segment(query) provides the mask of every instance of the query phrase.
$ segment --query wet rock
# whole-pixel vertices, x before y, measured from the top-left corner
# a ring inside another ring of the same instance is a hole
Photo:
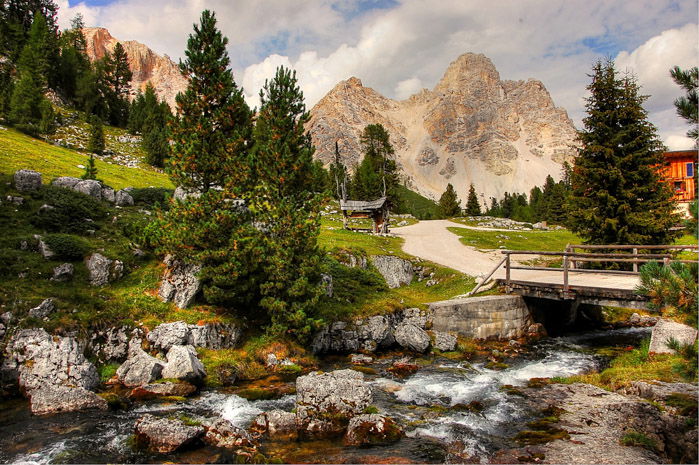
[[[127,206],[134,206],[134,200],[132,196],[125,190],[118,190],[115,195],[115,204],[122,207]]]
[[[344,440],[345,444],[349,446],[377,445],[384,444],[389,444],[397,441],[402,437],[403,433],[402,429],[398,426],[394,420],[389,417],[377,414],[365,414],[354,417],[350,420]]]
[[[697,339],[697,330],[689,326],[666,319],[661,318],[653,328],[650,342],[649,353],[674,353],[675,351],[669,347],[667,343],[670,339],[674,339],[681,344],[693,344]]]
[[[29,317],[40,319],[47,317],[51,314],[56,310],[55,304],[51,298],[48,298],[41,302],[38,306],[31,309],[28,312]]]
[[[409,359],[404,359],[393,362],[388,371],[398,377],[403,378],[407,377],[415,373],[419,370],[419,365],[412,363],[410,363]]]
[[[197,390],[196,386],[186,382],[172,383],[174,382],[165,382],[161,383],[148,384],[134,388],[129,394],[130,398],[142,400],[149,399],[165,396],[169,396],[186,397],[194,394]]]
[[[180,420],[173,419],[157,418],[149,414],[147,414],[137,420],[135,424],[135,432],[136,438],[139,444],[143,445],[156,452],[163,453],[170,453],[185,446],[192,444],[205,434],[205,429],[200,426],[188,426]]]
[[[379,255],[371,257],[373,264],[379,272],[384,278],[389,288],[396,288],[404,285],[408,285],[412,282],[414,275],[413,266],[410,261],[398,257],[387,255]]]
[[[252,428],[257,434],[266,435],[270,438],[277,439],[296,440],[298,433],[298,427],[296,414],[280,410],[273,410],[259,415],[253,420]]]
[[[634,326],[643,326],[641,327],[651,326],[655,325],[658,321],[658,317],[647,316],[645,315],[642,316],[637,313],[633,313],[628,319],[628,323]]]
[[[116,201],[116,195],[114,189],[111,188],[106,186],[103,186],[101,192],[101,196],[103,200],[108,202],[111,203],[115,203]]]
[[[169,255],[165,257],[164,262],[167,267],[159,290],[159,295],[164,302],[174,302],[177,307],[182,308],[187,308],[194,300],[201,288],[201,283],[197,276],[201,269],[201,265],[195,264],[188,264]]]
[[[174,378],[184,380],[195,383],[200,383],[206,375],[205,368],[197,356],[196,350],[190,345],[175,345],[170,348],[167,354],[167,363],[162,371],[162,378]]]
[[[257,451],[257,444],[246,431],[233,425],[226,419],[220,418],[206,423],[205,422],[204,427],[206,431],[204,441],[208,444],[218,447],[234,450],[237,456],[253,457]]]
[[[527,334],[526,332],[527,337],[544,337],[547,335],[547,331],[542,323],[534,323],[529,325],[527,329]]]
[[[96,180],[81,180],[71,188],[76,191],[92,197],[100,201],[102,197],[102,186],[100,182]]]
[[[123,273],[123,263],[118,260],[112,260],[98,253],[94,253],[86,259],[86,264],[89,274],[89,281],[92,286],[103,286],[121,277]]]
[[[72,189],[82,180],[78,178],[65,176],[61,177],[54,178],[51,182],[52,186]]]
[[[354,364],[369,364],[373,362],[373,358],[370,356],[362,354],[351,354],[350,357],[350,362]]]
[[[19,170],[14,173],[14,181],[15,189],[20,192],[25,192],[37,190],[41,187],[42,183],[42,177],[41,173],[31,170]]]
[[[51,279],[52,281],[63,282],[70,280],[73,276],[74,272],[74,265],[71,263],[64,263],[59,265],[53,269],[53,275]]]
[[[454,335],[446,332],[436,331],[434,333],[434,340],[433,347],[443,352],[455,351],[457,342],[457,337]]]
[[[91,409],[105,410],[108,408],[107,401],[97,395],[93,392],[80,387],[71,387],[59,385],[47,385],[32,391],[30,395],[30,404],[32,413],[37,415]]]
[[[160,378],[165,364],[160,360],[153,357],[147,354],[140,348],[131,345],[128,358],[118,369],[116,373],[119,380],[127,387],[134,387],[148,384]]]
[[[148,340],[155,349],[166,352],[172,347],[176,345],[185,345],[188,343],[190,332],[189,325],[182,321],[176,321],[178,322],[164,323],[153,329],[147,336]]]
[[[396,342],[402,347],[406,349],[421,353],[426,351],[430,344],[430,338],[426,331],[412,323],[404,323],[399,324],[394,333]]]
[[[18,371],[18,385],[23,392],[27,393],[45,386],[65,385],[93,389],[99,384],[99,377],[95,366],[84,357],[82,347],[75,338],[70,337],[52,336],[42,329],[29,329],[18,331],[7,346],[8,358],[12,358],[17,363]]]
[[[217,350],[234,347],[239,340],[242,334],[242,329],[234,324],[216,323],[208,323],[204,325],[189,325],[189,332],[188,343],[196,347],[202,347]]]
[[[300,427],[312,436],[320,436],[336,434],[344,430],[348,420],[352,417],[362,413],[371,403],[373,398],[371,389],[365,381],[363,374],[353,370],[339,370],[327,373],[313,373],[297,378],[296,383],[297,395],[296,400],[297,414],[297,421]]]
[[[142,331],[139,329],[132,329],[126,326],[114,327],[103,330],[94,330],[88,343],[88,349],[99,360],[103,363],[114,362],[122,362],[127,358],[128,354],[129,342],[132,337],[142,338]]]

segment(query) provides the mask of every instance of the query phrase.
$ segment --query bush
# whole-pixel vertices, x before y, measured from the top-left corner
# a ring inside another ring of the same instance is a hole
[[[46,203],[52,207],[41,209],[30,218],[31,225],[48,232],[75,233],[83,233],[90,229],[99,229],[99,225],[93,221],[106,215],[106,209],[99,201],[87,195],[68,189],[50,186],[44,186],[41,190],[41,195]]]
[[[51,234],[44,237],[43,239],[48,246],[54,253],[57,258],[71,261],[76,260],[81,260],[90,250],[90,246],[83,238],[68,234]]]
[[[132,190],[131,193],[135,204],[153,207],[157,204],[164,206],[166,205],[166,200],[174,194],[172,189],[148,187],[150,188],[137,188]]]

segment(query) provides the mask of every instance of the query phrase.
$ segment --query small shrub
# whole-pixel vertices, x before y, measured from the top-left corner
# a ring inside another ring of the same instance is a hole
[[[156,188],[151,187],[147,188],[136,188],[131,191],[131,195],[133,198],[135,204],[151,207],[158,205],[165,206],[168,198],[172,196],[174,190],[163,188]]]
[[[100,379],[102,383],[106,382],[114,376],[116,372],[120,365],[117,363],[104,364],[100,369]]]
[[[44,240],[48,246],[54,253],[56,258],[70,261],[81,260],[90,250],[90,246],[83,238],[68,234],[51,234],[45,236]]]
[[[363,410],[364,415],[365,414],[378,414],[379,412],[378,408],[372,405],[368,406]]]
[[[99,201],[87,195],[68,189],[50,186],[43,186],[40,193],[46,203],[54,208],[41,209],[30,218],[31,225],[48,232],[83,233],[90,229],[99,229],[99,224],[93,220],[103,218],[106,214],[106,209]]]
[[[620,443],[625,446],[631,446],[642,447],[653,451],[657,450],[657,445],[655,441],[644,434],[634,431],[630,431],[625,433],[620,440]]]

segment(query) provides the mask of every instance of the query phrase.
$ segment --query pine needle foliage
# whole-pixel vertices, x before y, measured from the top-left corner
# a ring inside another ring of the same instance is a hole
[[[658,138],[656,129],[648,120],[643,104],[647,97],[639,94],[639,86],[632,76],[618,77],[612,60],[594,64],[591,84],[587,87],[591,94],[586,103],[587,115],[583,120],[584,129],[578,133],[581,144],[571,176],[572,194],[569,203],[569,218],[571,229],[582,237],[588,244],[658,244],[671,243],[680,233],[670,229],[679,222],[669,186],[661,181],[660,169],[664,162],[662,154],[665,148]]]
[[[446,188],[444,193],[441,196],[439,200],[439,206],[442,213],[445,217],[453,217],[459,215],[461,211],[460,201],[452,184],[450,182]]]
[[[684,318],[690,324],[697,326],[697,295],[699,291],[697,284],[697,267],[694,263],[690,265],[678,262],[671,262],[668,266],[664,266],[657,262],[649,262],[640,268],[640,284],[636,291],[649,297],[649,307],[659,311],[665,316]]]
[[[467,199],[466,210],[466,215],[471,216],[480,216],[482,213],[480,204],[473,184],[471,184],[469,190]]]
[[[687,133],[687,137],[694,139],[695,143],[699,143],[699,68],[695,67],[685,70],[675,66],[670,71],[671,76],[675,82],[686,91],[686,95],[676,99],[674,103],[678,115],[687,121],[691,125],[691,129]]]

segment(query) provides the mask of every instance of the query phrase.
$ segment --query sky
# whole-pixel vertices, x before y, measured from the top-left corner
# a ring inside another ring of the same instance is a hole
[[[699,65],[699,8],[696,0],[84,0],[58,0],[60,25],[65,28],[77,12],[83,13],[86,25],[105,27],[119,40],[136,40],[176,61],[182,58],[188,36],[205,8],[216,12],[219,27],[229,39],[229,53],[236,82],[243,87],[248,103],[257,106],[259,89],[281,64],[295,69],[309,109],[340,81],[355,76],[387,97],[403,99],[424,88],[433,88],[451,62],[465,52],[483,53],[492,60],[504,80],[542,80],[557,106],[565,108],[577,128],[582,128],[590,71],[596,59],[613,58],[619,71],[634,73],[642,87],[642,93],[650,96],[645,106],[664,143],[673,151],[693,147],[686,135],[688,124],[676,115],[673,100],[684,93],[670,78],[669,69],[675,65],[685,68]]]

